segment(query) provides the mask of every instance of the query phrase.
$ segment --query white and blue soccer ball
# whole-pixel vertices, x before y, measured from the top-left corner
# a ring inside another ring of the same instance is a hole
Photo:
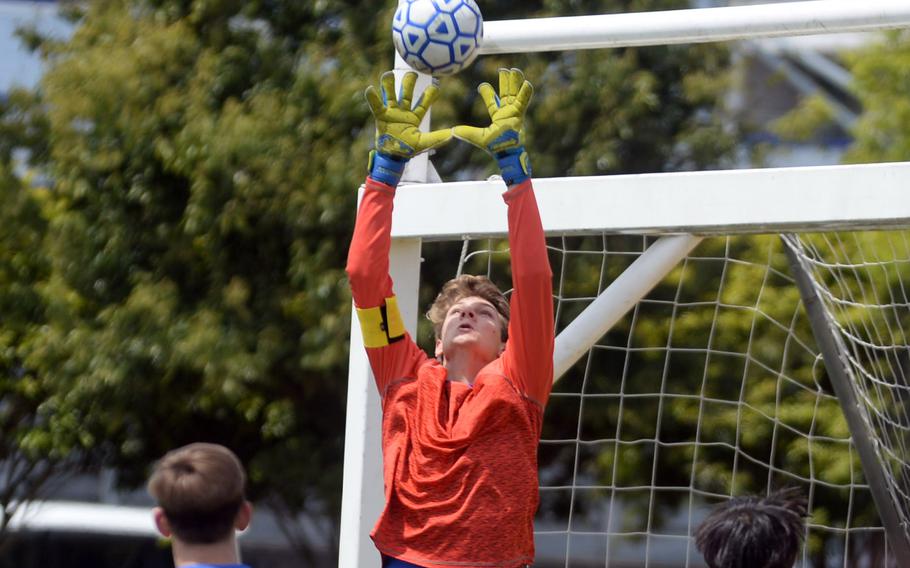
[[[398,52],[410,67],[418,71],[433,75],[450,75],[458,72],[470,64],[475,58],[483,36],[483,25],[481,13],[475,0],[407,0],[400,3],[393,19],[393,41]]]

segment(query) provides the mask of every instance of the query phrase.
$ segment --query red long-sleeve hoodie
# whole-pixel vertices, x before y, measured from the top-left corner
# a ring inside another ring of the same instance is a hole
[[[386,505],[371,535],[381,553],[422,566],[514,567],[533,562],[533,519],[538,503],[537,449],[544,410],[553,382],[553,331],[552,274],[547,257],[545,239],[530,179],[509,188],[503,195],[507,206],[513,285],[510,303],[509,339],[502,354],[480,371],[472,385],[447,380],[445,367],[422,351],[409,336],[366,350],[383,404],[382,441]],[[367,178],[349,253],[347,269],[356,308],[385,308],[394,294],[388,270],[394,188]]]

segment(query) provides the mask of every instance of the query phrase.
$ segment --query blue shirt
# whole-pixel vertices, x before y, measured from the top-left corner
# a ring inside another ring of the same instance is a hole
[[[196,568],[251,568],[244,564],[197,564],[191,564],[186,567],[187,568],[191,567]]]
[[[423,568],[419,566],[411,563],[410,563],[382,554],[382,568]]]

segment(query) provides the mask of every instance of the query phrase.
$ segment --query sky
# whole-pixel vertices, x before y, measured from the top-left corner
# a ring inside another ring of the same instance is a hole
[[[13,86],[31,87],[40,79],[41,63],[39,58],[22,47],[21,42],[14,34],[17,27],[25,25],[37,25],[38,29],[56,35],[64,35],[68,28],[67,24],[56,17],[56,9],[55,2],[50,1],[0,0],[0,95]]]

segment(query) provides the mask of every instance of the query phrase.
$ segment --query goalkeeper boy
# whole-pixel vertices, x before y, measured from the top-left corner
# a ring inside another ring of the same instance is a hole
[[[486,129],[464,126],[424,134],[417,127],[439,92],[432,85],[411,108],[416,74],[404,74],[398,98],[391,71],[381,77],[382,96],[371,87],[365,93],[377,123],[376,143],[348,257],[347,270],[368,356],[382,400],[382,441],[386,505],[371,535],[383,557],[383,567],[521,567],[533,560],[533,519],[538,503],[537,449],[544,411],[553,381],[553,332],[552,279],[539,212],[530,179],[530,166],[521,141],[524,115],[533,89],[518,70],[500,70],[498,96],[488,83],[478,89],[492,120]],[[513,288],[510,303],[489,279],[477,276],[462,276],[446,283],[428,313],[436,334],[435,360],[425,355],[404,330],[388,272],[392,208],[396,187],[408,158],[449,141],[453,134],[487,151],[498,161],[507,189],[503,195],[507,205]]]

